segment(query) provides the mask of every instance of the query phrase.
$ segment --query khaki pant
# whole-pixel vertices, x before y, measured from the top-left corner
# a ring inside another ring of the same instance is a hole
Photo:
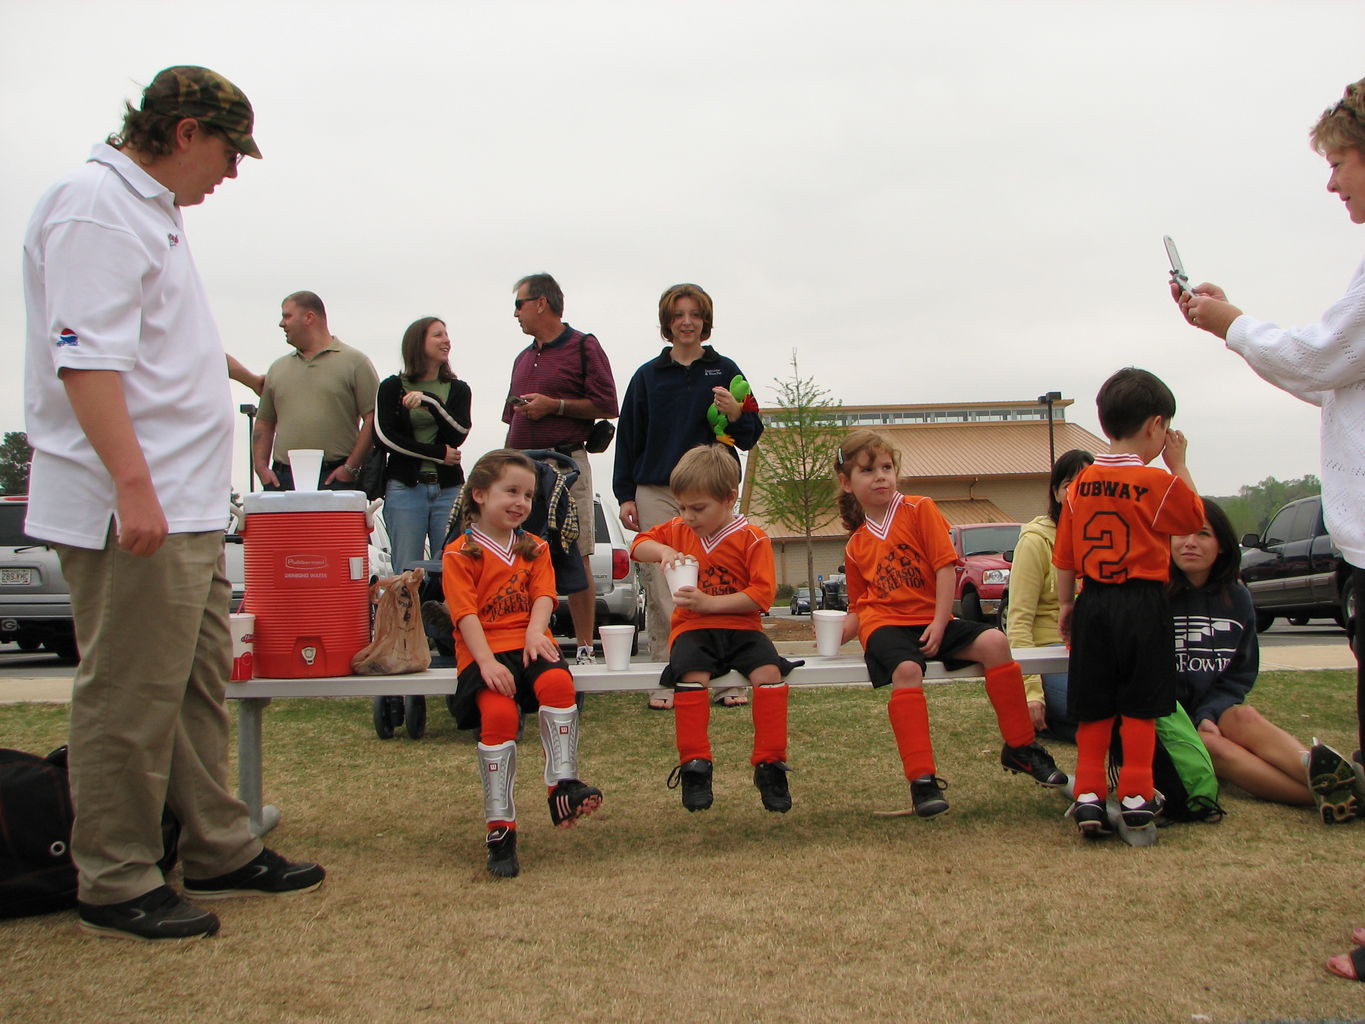
[[[70,774],[75,817],[71,850],[79,872],[79,900],[94,904],[122,903],[165,883],[156,861],[162,856],[161,823],[163,805],[169,804],[183,826],[178,851],[187,877],[208,878],[234,870],[258,855],[262,845],[249,831],[245,806],[230,793],[227,783],[228,718],[223,699],[231,658],[228,610],[231,587],[225,575],[222,532],[171,534],[153,557],[138,557],[118,549],[111,534],[103,551],[58,545],[63,572],[69,584],[77,642],[83,657],[74,677],[70,732]]]
[[[659,563],[644,564],[646,585],[646,624],[650,647],[650,657],[656,661],[667,661],[669,654],[668,642],[673,604],[664,573]],[[679,506],[670,489],[666,486],[648,485],[637,485],[635,498],[641,533],[679,515]]]

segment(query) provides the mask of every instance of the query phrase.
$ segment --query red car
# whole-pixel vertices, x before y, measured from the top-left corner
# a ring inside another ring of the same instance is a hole
[[[1009,581],[1010,563],[1004,556],[1012,552],[1017,543],[1021,527],[1019,523],[985,523],[950,527],[950,537],[959,559],[956,569],[956,582],[952,614],[961,618],[982,622],[997,623],[1002,601]]]

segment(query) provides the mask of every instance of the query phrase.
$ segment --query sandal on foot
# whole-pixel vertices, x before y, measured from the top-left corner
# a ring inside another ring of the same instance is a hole
[[[748,705],[749,701],[745,691],[741,688],[728,688],[717,693],[712,700],[715,705],[728,708],[741,707]]]
[[[664,711],[673,709],[673,691],[665,689],[661,690],[656,690],[651,692],[648,704],[649,710],[655,710]]]
[[[1365,975],[1365,946],[1358,946],[1349,953],[1328,958],[1325,965],[1328,972],[1346,979],[1360,981]]]

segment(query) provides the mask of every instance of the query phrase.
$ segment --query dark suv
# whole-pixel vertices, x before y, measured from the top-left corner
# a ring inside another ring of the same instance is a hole
[[[1355,598],[1349,567],[1325,529],[1320,495],[1288,503],[1277,512],[1261,535],[1247,534],[1242,539],[1241,576],[1252,594],[1257,616],[1257,630],[1265,630],[1277,616],[1284,616],[1294,625],[1305,625],[1310,618],[1331,618],[1343,626],[1353,611]]]

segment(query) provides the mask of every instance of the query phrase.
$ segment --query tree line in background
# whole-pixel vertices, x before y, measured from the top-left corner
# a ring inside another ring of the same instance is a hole
[[[1256,484],[1242,486],[1236,495],[1224,497],[1211,496],[1226,511],[1238,537],[1248,533],[1260,534],[1276,511],[1290,501],[1319,494],[1321,490],[1321,482],[1317,476],[1309,474],[1301,478],[1281,482],[1271,475]]]

